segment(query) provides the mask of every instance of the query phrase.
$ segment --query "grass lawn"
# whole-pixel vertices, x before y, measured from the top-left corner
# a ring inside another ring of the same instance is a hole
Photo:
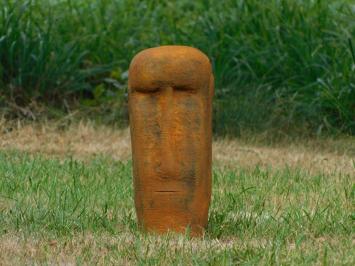
[[[353,148],[339,152],[326,150],[318,151],[290,145],[285,148],[290,153],[288,158],[281,147],[247,146],[243,143],[215,141],[214,148],[213,194],[208,228],[204,239],[190,239],[186,236],[172,235],[159,236],[143,234],[137,227],[132,195],[131,160],[106,151],[100,146],[88,148],[86,142],[93,143],[104,134],[108,138],[122,138],[116,148],[129,147],[129,140],[126,133],[77,127],[55,135],[48,130],[21,128],[0,134],[0,264],[116,264],[180,265],[291,264],[295,265],[304,264],[355,265],[354,204],[355,195],[354,176],[354,159]],[[71,146],[65,142],[65,136],[71,134],[77,142]],[[311,164],[312,158],[324,158]],[[249,158],[260,158],[254,162]],[[18,146],[23,141],[22,149]],[[40,139],[45,141],[40,145]]]

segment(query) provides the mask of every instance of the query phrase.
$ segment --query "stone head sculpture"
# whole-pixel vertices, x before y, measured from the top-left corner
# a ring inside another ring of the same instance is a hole
[[[133,58],[129,70],[129,106],[132,148],[135,203],[138,221],[141,227],[146,230],[161,233],[169,231],[184,232],[188,228],[192,235],[202,235],[207,224],[211,192],[211,126],[212,100],[214,88],[214,80],[209,59],[200,51],[192,47],[180,46],[164,46],[144,50]]]

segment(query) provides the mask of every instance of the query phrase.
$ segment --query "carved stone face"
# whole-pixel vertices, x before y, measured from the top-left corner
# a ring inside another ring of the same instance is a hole
[[[213,94],[213,77],[209,60],[203,53],[194,48],[182,46],[164,46],[145,50],[136,55],[131,63],[129,71],[129,103],[132,146],[135,202],[138,220],[141,226],[149,231],[165,232],[169,230],[184,232],[188,226],[193,235],[200,235],[207,224],[208,214],[211,192],[211,105]]]

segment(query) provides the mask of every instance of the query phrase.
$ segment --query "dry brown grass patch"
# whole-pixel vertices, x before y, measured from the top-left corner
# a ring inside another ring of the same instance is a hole
[[[63,129],[57,123],[23,124],[19,122],[10,124],[0,119],[0,149],[13,149],[33,153],[39,153],[51,156],[72,156],[79,159],[85,159],[97,155],[106,155],[118,160],[125,160],[130,159],[131,150],[130,145],[130,135],[128,129],[120,130],[105,126],[98,126],[90,122],[81,122],[68,126]],[[213,157],[215,165],[230,167],[253,167],[257,165],[261,167],[271,167],[277,169],[286,167],[295,168],[300,168],[307,171],[314,172],[353,174],[355,159],[355,144],[354,137],[340,140],[324,140],[295,142],[272,145],[249,144],[241,140],[226,140],[220,139],[213,142]]]

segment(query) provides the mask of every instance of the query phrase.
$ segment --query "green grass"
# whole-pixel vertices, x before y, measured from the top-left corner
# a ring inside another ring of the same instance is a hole
[[[150,47],[169,44],[179,44],[197,47],[210,56],[216,78],[216,95],[214,105],[214,131],[218,134],[241,135],[251,131],[256,132],[272,130],[274,134],[284,133],[302,135],[330,133],[354,133],[355,65],[355,6],[351,0],[298,1],[290,0],[250,1],[236,0],[213,0],[199,1],[181,0],[177,2],[128,0],[119,1],[61,0],[36,0],[28,1],[2,0],[0,7],[0,107],[9,107],[8,102],[15,103],[15,106],[36,108],[32,101],[42,103],[69,111],[73,108],[71,104],[75,99],[85,106],[103,105],[100,111],[107,122],[126,120],[126,104],[127,70],[131,59],[138,51]],[[22,116],[32,117],[32,113],[10,105],[9,116],[15,111]]]
[[[355,261],[354,242],[354,205],[355,195],[354,176],[336,173],[328,175],[322,174],[312,174],[296,169],[264,169],[257,167],[250,169],[237,168],[233,170],[223,169],[213,169],[213,194],[208,227],[206,235],[203,239],[190,239],[185,236],[168,235],[162,236],[146,235],[138,230],[135,216],[132,193],[131,166],[130,162],[121,162],[99,156],[84,162],[71,159],[54,159],[13,151],[0,151],[0,259],[6,264],[39,263],[43,264],[72,262],[93,264],[202,265],[269,264],[298,265],[302,264],[353,265]]]

